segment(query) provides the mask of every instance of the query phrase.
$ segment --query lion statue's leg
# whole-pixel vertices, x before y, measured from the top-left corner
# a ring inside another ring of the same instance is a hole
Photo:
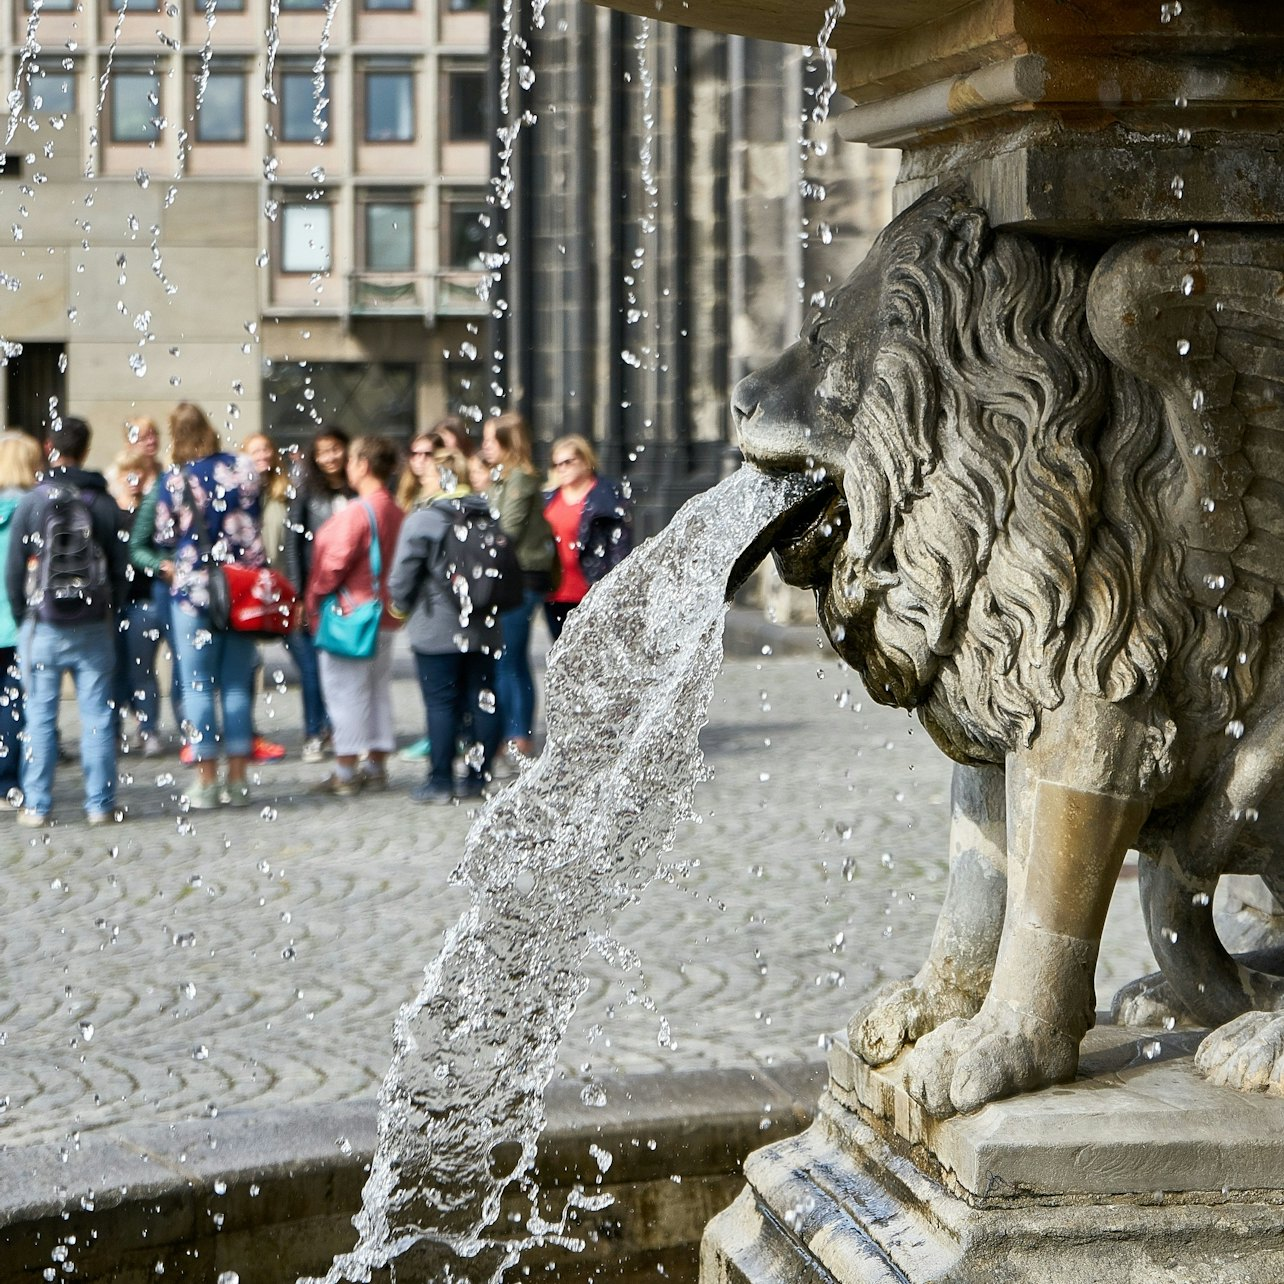
[[[1093,979],[1105,914],[1124,855],[1135,842],[1151,803],[1137,783],[1150,734],[1149,722],[1103,701],[1074,696],[1045,719],[1032,747],[1010,755],[1008,765],[1009,843],[1009,893],[1004,927],[989,994],[975,1017],[947,1022],[918,1042],[906,1064],[908,1090],[936,1117],[977,1108],[988,1101],[1072,1078],[1077,1068],[1079,1042],[1093,1022],[1095,1005]]]
[[[879,1065],[893,1058],[906,1046],[948,1020],[975,1015],[989,989],[1002,931],[1007,885],[1005,773],[1000,767],[955,766],[952,784],[949,881],[928,958],[913,978],[895,982],[879,991],[853,1018],[848,1029],[852,1047],[868,1064]]]

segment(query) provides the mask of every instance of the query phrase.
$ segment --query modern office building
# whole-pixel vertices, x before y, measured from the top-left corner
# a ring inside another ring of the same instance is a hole
[[[1,334],[14,348],[3,372],[5,421],[34,429],[48,416],[51,397],[103,428],[137,412],[161,415],[180,396],[199,402],[235,437],[263,426],[287,439],[304,435],[321,414],[355,428],[381,427],[403,434],[443,413],[468,379],[457,364],[485,310],[476,293],[490,161],[489,14],[473,0],[354,0],[329,6],[318,0],[41,0],[0,0],[5,43],[1,67],[12,112],[0,189]]]
[[[232,441],[262,427],[284,442],[307,437],[318,420],[406,435],[452,409],[476,416],[498,404],[527,410],[542,443],[565,431],[580,431],[601,445],[605,469],[631,479],[646,532],[727,465],[729,391],[738,377],[793,339],[810,299],[855,262],[862,242],[888,217],[893,159],[843,144],[824,153],[799,142],[822,80],[820,62],[794,49],[645,23],[574,0],[551,0],[542,7],[476,0],[68,0],[0,0],[0,75],[11,91],[0,195],[0,336],[11,346],[0,376],[5,422],[37,430],[56,406],[87,416],[98,428],[97,461],[105,462],[120,442],[113,429],[135,413],[160,417],[181,397],[203,404]],[[506,134],[521,119],[511,154],[511,209],[492,203]]]

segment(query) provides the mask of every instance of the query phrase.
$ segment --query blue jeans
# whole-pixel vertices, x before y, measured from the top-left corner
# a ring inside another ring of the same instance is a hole
[[[298,669],[303,703],[304,731],[306,740],[321,737],[332,730],[323,695],[314,640],[304,627],[289,633],[285,640],[286,648]]]
[[[20,786],[21,736],[24,725],[23,690],[19,672],[17,647],[2,647],[0,651],[0,798]]]
[[[473,652],[430,654],[415,652],[416,667],[427,715],[428,734],[431,744],[429,781],[433,787],[449,791],[453,784],[452,766],[458,737],[467,717],[471,723],[471,734],[482,747],[481,764],[477,765],[470,754],[469,783],[478,787],[489,775],[498,741],[498,719],[494,711],[494,659],[489,653]],[[491,693],[488,701],[480,698],[483,691]]]
[[[156,669],[156,659],[161,641],[166,633],[162,614],[151,596],[146,599],[130,602],[119,619],[116,644],[115,700],[119,717],[131,709],[136,713],[141,731],[155,735],[159,724],[159,696]]]
[[[248,757],[252,749],[252,688],[257,653],[254,641],[249,635],[210,630],[206,612],[190,613],[174,602],[171,617],[171,642],[182,677],[184,713],[190,728],[190,740],[195,762],[217,759],[221,751],[230,757]],[[221,720],[217,707],[221,703]]]
[[[54,625],[30,618],[23,624],[18,642],[26,697],[26,748],[20,770],[25,808],[46,815],[52,808],[52,789],[57,758],[57,723],[63,673],[72,674],[81,724],[81,769],[84,779],[84,806],[87,813],[111,811],[115,794],[116,717],[112,702],[112,684],[115,660],[112,620],[72,625]]]
[[[543,599],[543,594],[537,590],[525,589],[521,606],[500,615],[503,641],[501,652],[496,661],[495,676],[503,741],[531,737],[533,732],[535,689],[529,658],[529,638],[534,610]]]

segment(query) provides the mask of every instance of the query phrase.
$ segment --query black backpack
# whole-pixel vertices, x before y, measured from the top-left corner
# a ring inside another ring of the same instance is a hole
[[[42,484],[46,499],[40,526],[30,539],[35,553],[29,558],[25,588],[28,605],[42,622],[66,625],[105,619],[112,601],[106,554],[95,537],[89,502],[82,489],[64,480]]]
[[[488,509],[448,501],[439,505],[450,517],[451,525],[444,535],[438,565],[439,573],[458,604],[462,623],[513,609],[523,602],[524,576],[512,542]]]

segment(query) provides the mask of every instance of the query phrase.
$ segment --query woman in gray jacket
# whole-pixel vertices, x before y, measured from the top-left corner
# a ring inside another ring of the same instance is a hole
[[[502,632],[494,614],[463,611],[446,577],[447,539],[453,539],[457,514],[472,512],[483,518],[490,514],[485,500],[471,492],[466,481],[466,461],[460,452],[445,448],[436,450],[422,471],[422,500],[403,522],[388,584],[393,613],[406,619],[405,632],[413,652],[427,716],[427,729],[431,746],[428,777],[410,796],[425,804],[449,804],[457,797],[479,797],[490,775],[498,737],[498,721],[495,711],[495,653],[501,648]],[[469,775],[456,785],[452,770],[458,737],[469,724],[471,744],[465,754]]]

